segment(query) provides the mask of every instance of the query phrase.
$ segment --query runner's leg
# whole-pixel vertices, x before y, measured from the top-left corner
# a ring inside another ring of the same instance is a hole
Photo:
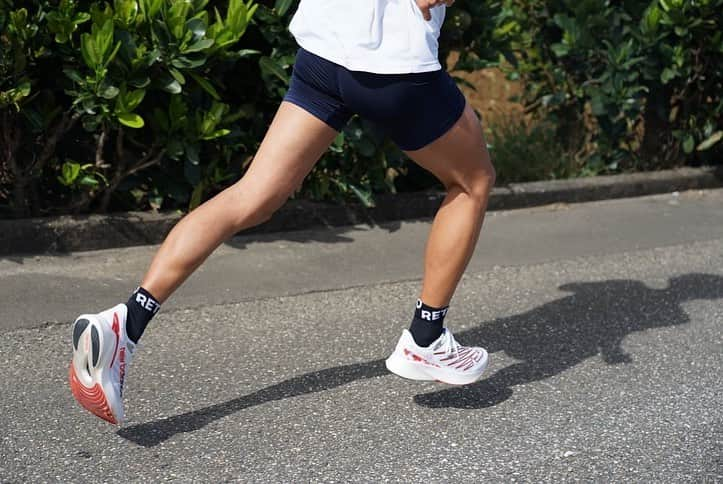
[[[266,221],[294,192],[336,136],[338,132],[311,114],[294,104],[283,101],[247,173],[234,185],[228,188],[187,215],[173,228],[156,254],[141,285],[161,303],[167,299],[220,244],[238,232]]]
[[[446,188],[447,194],[434,220],[427,244],[425,254],[423,287],[420,298],[426,305],[442,308],[448,305],[475,248],[482,225],[487,206],[488,198],[495,181],[495,173],[486,146],[479,119],[468,104],[461,118],[447,133],[429,145],[419,150],[405,152],[410,158],[436,176]]]

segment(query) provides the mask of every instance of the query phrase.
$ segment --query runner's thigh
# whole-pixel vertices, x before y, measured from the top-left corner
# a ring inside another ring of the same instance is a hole
[[[350,109],[380,126],[402,150],[416,162],[434,174],[447,186],[454,184],[462,185],[466,188],[477,187],[484,191],[494,173],[486,147],[479,119],[469,106],[455,82],[446,71],[441,71],[409,74],[385,75],[345,71],[341,73],[340,89],[345,103]]]
[[[462,115],[447,132],[429,144],[417,150],[408,150],[404,152],[418,164],[432,173],[447,187],[454,185],[460,186],[469,192],[481,192],[479,196],[486,196],[490,184],[494,182],[495,173],[486,144],[479,119],[472,108],[467,104]]]
[[[272,123],[249,169],[238,185],[248,195],[259,195],[262,199],[277,198],[285,200],[300,186],[303,180],[339,133],[327,124],[297,105],[287,102],[282,102]]]

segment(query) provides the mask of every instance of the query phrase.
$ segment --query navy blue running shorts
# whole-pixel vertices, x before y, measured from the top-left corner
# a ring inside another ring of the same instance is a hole
[[[297,54],[290,86],[284,100],[301,107],[339,132],[355,113],[378,125],[402,150],[411,151],[423,148],[443,135],[460,119],[466,104],[465,98],[450,75],[444,70],[431,72],[404,74],[380,74],[352,71],[300,48]]]

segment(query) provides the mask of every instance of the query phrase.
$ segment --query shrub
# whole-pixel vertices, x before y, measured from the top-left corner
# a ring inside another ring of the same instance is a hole
[[[528,123],[512,118],[497,121],[489,127],[489,146],[491,155],[494,160],[498,183],[503,184],[552,179],[560,179],[578,175],[579,171],[572,155],[566,152],[560,143],[554,137],[555,127],[545,122]]]
[[[250,1],[230,0],[225,14],[207,8],[208,0],[177,2],[170,0],[115,0],[112,6],[104,2],[80,2],[72,0],[23,2],[24,7],[12,9],[12,2],[3,0],[0,16],[0,120],[5,148],[0,156],[6,190],[11,190],[14,214],[20,216],[58,210],[86,211],[95,202],[99,210],[107,210],[113,194],[122,188],[126,197],[146,197],[151,206],[160,206],[166,196],[196,205],[206,188],[228,179],[227,164],[232,148],[244,138],[233,124],[248,114],[223,102],[219,92],[224,86],[219,80],[227,66],[251,53],[234,47],[245,32],[257,7]],[[202,166],[202,157],[212,160]],[[158,166],[155,172],[143,171]]]
[[[297,46],[286,28],[298,2],[293,0],[217,2],[224,14],[206,0],[114,0],[109,2],[70,0],[0,0],[0,121],[4,149],[0,155],[0,211],[17,216],[124,209],[194,207],[238,178],[248,165],[288,85]],[[351,197],[372,206],[373,193],[395,191],[395,178],[408,171],[404,156],[374,127],[355,117],[302,185],[301,196],[338,201]],[[453,47],[461,51],[458,68],[471,69],[497,59],[488,28],[495,22],[490,9],[470,2],[471,13],[458,8],[447,22],[443,55]]]
[[[289,83],[296,46],[286,28],[299,0],[226,0],[222,2],[158,0],[0,0],[0,215],[25,216],[58,213],[137,209],[191,209],[238,178],[248,166]],[[440,52],[442,60],[456,50],[455,69],[468,71],[498,65],[504,59],[515,67],[508,74],[525,80],[524,105],[543,125],[528,131],[500,125],[492,141],[505,180],[565,176],[569,167],[589,173],[716,161],[723,150],[721,120],[723,80],[721,21],[722,0],[536,0],[458,1],[448,12]],[[429,186],[429,176],[409,167],[407,159],[373,126],[355,117],[302,185],[300,196],[325,200],[355,199],[372,206],[374,193]],[[559,147],[562,163],[553,163]],[[540,166],[527,165],[535,156]]]
[[[723,45],[721,15],[723,0],[630,0],[623,2],[588,0],[505,0],[505,9],[510,13],[506,30],[516,38],[517,72],[525,80],[526,92],[523,100],[528,109],[556,126],[556,140],[567,149],[584,153],[590,169],[594,171],[659,168],[677,164],[715,161],[721,154],[723,99]]]

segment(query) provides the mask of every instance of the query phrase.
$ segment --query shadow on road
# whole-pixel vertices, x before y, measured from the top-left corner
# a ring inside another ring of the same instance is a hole
[[[559,288],[571,294],[521,314],[482,323],[476,328],[457,334],[462,343],[487,347],[490,354],[502,351],[519,361],[472,385],[445,389],[415,396],[414,401],[420,405],[435,408],[451,407],[467,409],[479,409],[499,404],[512,396],[512,386],[533,382],[554,376],[597,354],[609,365],[629,364],[634,359],[622,350],[621,343],[628,334],[649,329],[686,324],[690,320],[680,304],[690,300],[723,298],[723,276],[694,273],[672,278],[665,289],[652,289],[641,282],[632,280],[615,280],[566,284]],[[145,447],[155,446],[179,433],[195,431],[214,421],[249,407],[273,401],[331,389],[358,380],[381,376],[387,373],[382,358],[369,362],[342,366],[304,374],[232,400],[182,414],[121,429],[118,435]]]
[[[470,386],[450,388],[413,397],[416,403],[427,407],[482,408],[492,406],[508,398],[512,393],[511,387],[552,377],[598,354],[610,365],[629,364],[634,359],[623,351],[621,343],[628,334],[649,329],[686,324],[690,319],[680,305],[690,300],[723,298],[723,277],[704,274],[688,274],[671,279],[665,289],[651,289],[641,282],[632,280],[614,280],[566,284],[558,288],[571,294],[521,314],[487,323],[464,333],[465,344],[486,346],[490,354],[501,351],[519,361],[498,371],[488,378]]]
[[[145,447],[155,446],[176,434],[198,430],[210,423],[246,408],[277,400],[328,390],[355,381],[387,374],[383,358],[374,361],[331,368],[301,375],[237,398],[197,410],[147,423],[130,426],[117,431],[118,435]]]
[[[325,226],[324,230],[314,229],[279,232],[254,232],[253,229],[248,232],[243,232],[224,243],[226,246],[238,249],[244,249],[251,243],[256,244],[280,242],[284,242],[307,243],[311,242],[332,243],[349,243],[354,242],[354,238],[345,234],[353,231],[370,230],[377,228],[381,229],[389,233],[396,233],[401,227],[401,222],[395,221],[380,223],[376,223],[371,220],[363,220],[359,225],[338,227],[332,226]]]

